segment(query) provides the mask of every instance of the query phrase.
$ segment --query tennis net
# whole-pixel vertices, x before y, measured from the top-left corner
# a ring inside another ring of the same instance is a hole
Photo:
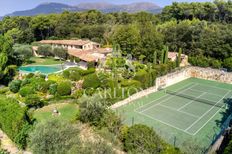
[[[225,107],[226,104],[221,102],[216,102],[205,99],[199,98],[189,95],[184,94],[182,93],[169,90],[166,90],[167,95],[168,94],[177,96],[185,98],[191,100],[195,101],[209,105],[218,107],[220,108]]]

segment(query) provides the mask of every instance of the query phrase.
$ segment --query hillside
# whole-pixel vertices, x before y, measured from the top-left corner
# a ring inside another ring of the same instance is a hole
[[[144,2],[127,4],[128,5],[117,5],[109,3],[100,2],[98,3],[80,3],[79,5],[75,6],[59,3],[44,3],[30,10],[16,11],[10,14],[7,14],[7,16],[32,16],[40,14],[63,13],[62,12],[66,11],[77,12],[77,11],[94,10],[92,9],[98,10],[105,13],[118,12],[127,12],[132,13],[134,12],[145,11],[153,13],[158,13],[160,12],[162,8],[157,5],[153,3]],[[1,16],[0,19],[2,18]]]

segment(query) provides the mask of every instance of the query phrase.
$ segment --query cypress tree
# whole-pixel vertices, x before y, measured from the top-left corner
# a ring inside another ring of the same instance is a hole
[[[164,64],[167,64],[168,60],[168,56],[169,48],[167,45],[165,48],[164,60]]]
[[[181,61],[182,48],[179,48],[179,50],[177,60],[177,65],[179,68]]]
[[[157,63],[157,52],[155,50],[153,60],[153,64],[156,65]]]

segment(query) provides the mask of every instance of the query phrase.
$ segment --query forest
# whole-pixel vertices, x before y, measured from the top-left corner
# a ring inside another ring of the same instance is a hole
[[[9,36],[13,38],[14,43],[27,44],[44,39],[67,39],[84,38],[101,43],[105,46],[110,46],[113,44],[119,44],[122,50],[124,55],[130,54],[137,59],[144,57],[144,62],[151,62],[155,50],[159,55],[164,46],[168,46],[170,51],[178,51],[181,47],[184,53],[190,55],[190,62],[194,65],[198,65],[203,67],[226,68],[231,71],[232,67],[232,21],[231,17],[232,13],[232,2],[217,0],[213,2],[197,3],[198,2],[189,3],[174,3],[164,8],[161,14],[151,14],[146,12],[142,12],[131,14],[125,12],[119,13],[113,13],[105,14],[95,10],[83,12],[64,12],[60,14],[41,15],[30,17],[5,17],[0,23],[0,33]]]

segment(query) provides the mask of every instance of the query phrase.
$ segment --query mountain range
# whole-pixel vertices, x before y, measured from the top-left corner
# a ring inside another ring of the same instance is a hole
[[[40,14],[63,13],[62,12],[66,11],[75,12],[79,11],[94,10],[92,9],[98,10],[105,13],[118,12],[127,12],[132,13],[141,11],[145,11],[153,13],[157,13],[161,12],[162,8],[157,5],[153,3],[145,2],[134,3],[121,5],[112,4],[110,3],[100,2],[98,3],[80,3],[79,5],[75,6],[59,3],[45,3],[41,4],[34,8],[29,10],[20,11],[16,11],[10,14],[5,15],[8,16],[32,16]]]

